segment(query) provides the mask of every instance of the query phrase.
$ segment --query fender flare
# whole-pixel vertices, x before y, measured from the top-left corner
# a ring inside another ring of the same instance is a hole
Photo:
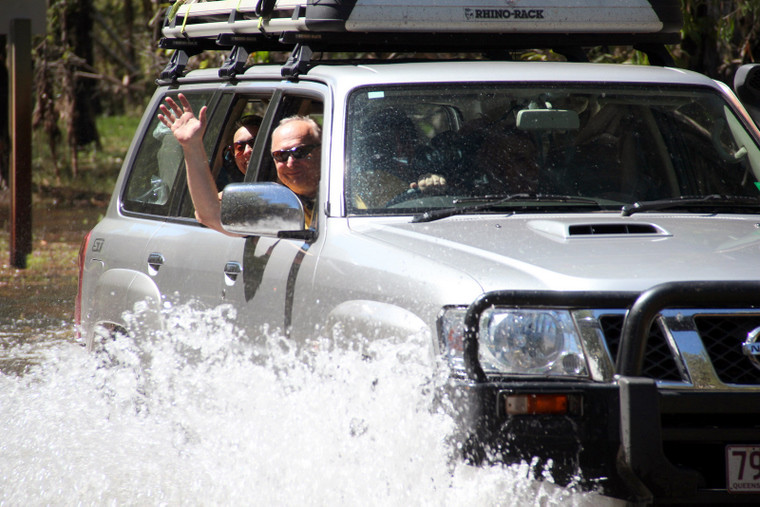
[[[161,326],[160,311],[162,298],[159,289],[150,277],[145,274],[131,270],[118,268],[109,270],[98,278],[93,294],[93,307],[89,320],[91,324],[87,332],[86,341],[87,348],[91,350],[94,344],[95,331],[98,327],[110,329],[127,329],[129,326],[125,318],[125,313],[133,311],[139,311],[141,325],[158,330]]]
[[[408,336],[423,333],[430,334],[432,329],[419,316],[404,308],[384,302],[369,300],[352,300],[341,303],[331,310],[326,319],[324,330],[328,336],[336,337],[341,336],[345,337],[360,336],[370,340],[385,339],[403,339]]]

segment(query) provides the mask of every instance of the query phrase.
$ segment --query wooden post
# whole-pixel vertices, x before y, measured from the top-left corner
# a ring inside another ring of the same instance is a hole
[[[32,132],[31,124],[32,102],[31,23],[30,19],[11,19],[9,40],[10,118],[9,124],[11,135],[10,180],[11,199],[10,262],[13,267],[26,268],[26,256],[32,252],[31,152]]]

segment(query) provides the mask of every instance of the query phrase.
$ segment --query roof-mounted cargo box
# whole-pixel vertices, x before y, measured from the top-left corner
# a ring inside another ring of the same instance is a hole
[[[377,52],[404,51],[467,52],[535,48],[571,48],[600,45],[629,45],[648,46],[679,43],[682,20],[679,0],[403,0],[184,0],[179,0],[167,14],[160,47],[183,50],[179,60],[208,49],[234,49],[224,72],[229,76],[238,72],[250,51],[292,50],[303,55],[312,51]],[[178,60],[162,73],[163,78],[177,76],[184,64]]]
[[[222,0],[200,1],[188,0],[169,12],[162,34],[169,39],[216,39],[221,35],[246,35],[258,38],[281,38],[284,44],[305,41],[332,40],[332,44],[349,34],[397,34],[396,40],[401,40],[403,35],[411,35],[410,43],[426,44],[430,34],[480,34],[512,36],[501,42],[508,46],[527,35],[539,36],[550,46],[553,38],[575,36],[603,43],[617,44],[626,38],[630,44],[644,42],[677,43],[682,22],[679,0],[403,0],[238,0]],[[361,38],[367,41],[383,39],[371,36]]]

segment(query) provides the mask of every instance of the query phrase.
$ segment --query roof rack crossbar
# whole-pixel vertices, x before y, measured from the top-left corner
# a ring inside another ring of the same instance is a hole
[[[170,50],[183,50],[187,52],[190,57],[196,55],[206,50],[215,50],[222,49],[217,45],[215,40],[211,39],[193,38],[168,38],[164,37],[159,40],[158,48]],[[234,44],[230,44],[231,48]]]
[[[232,48],[228,57],[218,71],[218,74],[220,78],[234,79],[236,75],[243,72],[248,59],[249,53],[245,47],[237,45]]]
[[[282,77],[292,80],[297,80],[299,75],[307,72],[311,62],[312,50],[308,45],[300,43],[296,45],[288,59],[281,69],[281,73]]]
[[[237,46],[243,47],[250,54],[257,51],[283,51],[294,48],[294,45],[283,45],[276,37],[268,37],[260,35],[240,34],[219,34],[215,41],[216,49],[225,49]]]

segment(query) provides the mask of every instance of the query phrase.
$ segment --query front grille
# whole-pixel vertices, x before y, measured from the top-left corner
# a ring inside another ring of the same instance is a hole
[[[650,330],[643,367],[641,375],[658,380],[679,382],[683,380],[680,374],[672,353],[663,334],[658,325],[654,323]],[[599,320],[613,361],[617,357],[624,317],[623,315],[604,315]]]
[[[716,373],[722,382],[732,384],[760,385],[760,372],[742,352],[742,345],[750,331],[760,326],[760,316],[755,315],[749,316],[726,315],[708,316],[698,316],[694,320],[705,348],[710,358]]]
[[[689,316],[694,334],[698,335],[718,379],[724,384],[753,385],[760,386],[760,371],[742,351],[742,345],[750,332],[760,326],[760,315],[743,313],[739,314],[731,313],[705,314],[697,312],[683,312]],[[656,380],[680,382],[689,380],[681,375],[676,358],[660,326],[656,321],[650,330],[643,367],[642,375]],[[613,361],[617,358],[624,316],[619,314],[607,314],[599,316],[599,322],[607,343]]]

